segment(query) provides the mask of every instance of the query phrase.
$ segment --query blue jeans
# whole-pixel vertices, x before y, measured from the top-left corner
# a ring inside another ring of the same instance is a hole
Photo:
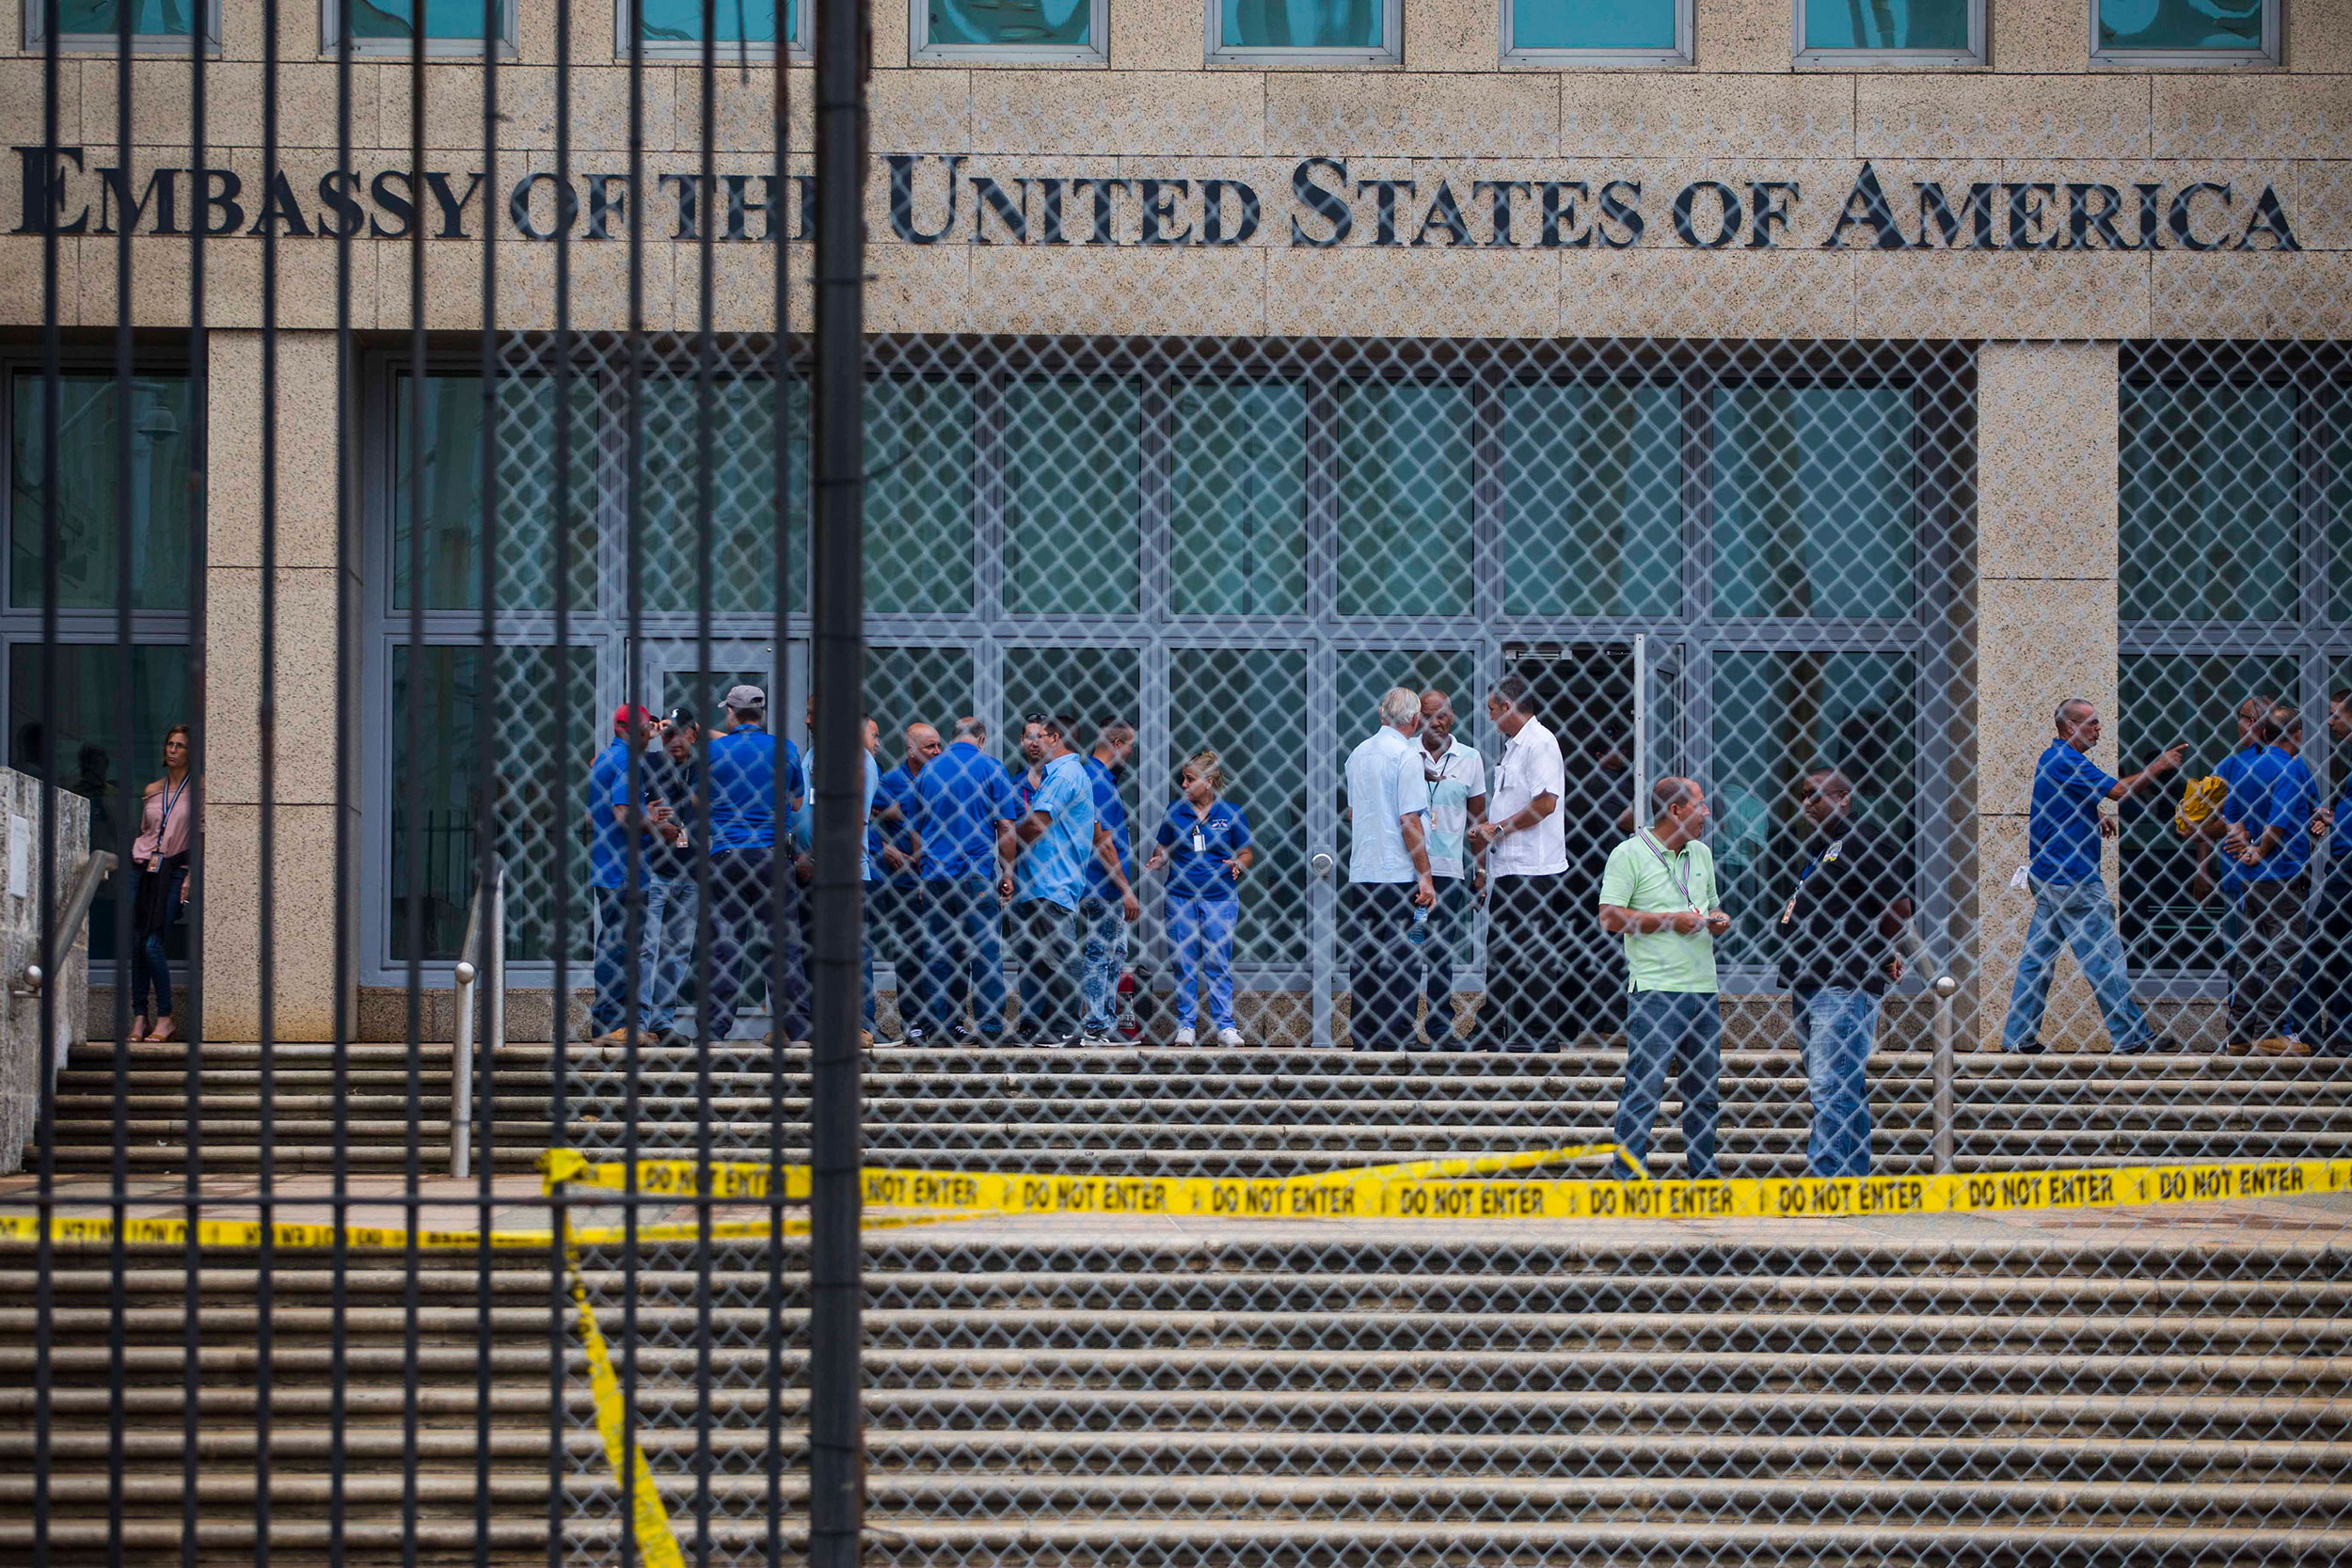
[[[1790,998],[1798,1033],[1804,1043],[1813,1119],[1808,1141],[1808,1173],[1816,1177],[1867,1177],[1870,1170],[1871,1118],[1866,1069],[1879,1023],[1882,997],[1859,989],[1824,987],[1798,990]]]
[[[1118,987],[1128,955],[1127,927],[1121,901],[1089,896],[1080,900],[1078,914],[1081,934],[1081,1032],[1091,1035],[1108,1035],[1115,1025]]]
[[[902,1030],[911,1037],[918,1034],[928,1036],[939,1027],[929,971],[927,902],[924,886],[880,881],[868,884],[867,923],[877,959],[888,965],[894,976]]]
[[[593,891],[595,920],[595,945],[592,974],[591,1034],[599,1036],[620,1028],[626,1020],[629,961],[628,946],[628,892],[622,888],[595,887]]]
[[[962,1022],[968,1002],[977,1032],[992,1039],[1003,1036],[1006,994],[1000,930],[1001,909],[992,879],[983,875],[927,881],[927,945],[930,995],[938,1010],[938,1025],[950,1033]]]
[[[641,953],[640,1006],[644,1029],[651,1034],[675,1028],[678,1006],[689,997],[688,979],[692,968],[696,939],[698,889],[694,877],[647,877],[644,891],[644,940]]]
[[[733,1030],[739,997],[755,977],[765,978],[766,958],[780,959],[786,994],[769,998],[778,1041],[808,1037],[807,981],[799,914],[801,892],[791,874],[788,855],[780,868],[774,848],[762,847],[715,852],[710,859],[713,932],[707,1016],[711,1040],[725,1040]],[[780,919],[776,912],[776,895],[780,886],[785,899]]]
[[[148,1016],[149,998],[153,997],[153,1018],[169,1018],[175,1010],[172,981],[166,946],[166,932],[181,919],[187,869],[185,864],[171,865],[167,861],[166,869],[159,873],[142,865],[135,867],[135,884],[159,875],[170,879],[165,897],[164,926],[136,939],[132,952],[131,1009],[135,1015]]]
[[[1165,912],[1168,942],[1175,978],[1174,1015],[1178,1028],[1193,1027],[1198,1015],[1198,988],[1206,983],[1211,1022],[1216,1029],[1234,1027],[1232,957],[1233,933],[1238,913],[1238,898],[1204,899],[1171,894],[1166,900]]]
[[[2153,1028],[2131,994],[2130,978],[2117,924],[2102,881],[2096,878],[2080,883],[2054,884],[2034,880],[2035,908],[2016,970],[2001,1042],[2004,1052],[2015,1052],[2038,1038],[2054,964],[2061,948],[2071,946],[2096,997],[2114,1048],[2127,1053],[2146,1049],[2153,1040]]]
[[[1645,1160],[1670,1060],[1678,1064],[1677,1092],[1681,1101],[1688,1180],[1718,1180],[1717,1151],[1722,1023],[1718,996],[1715,992],[1636,991],[1629,997],[1626,1078],[1614,1121],[1614,1137],[1636,1158]],[[1634,1174],[1621,1157],[1613,1167],[1621,1179]]]

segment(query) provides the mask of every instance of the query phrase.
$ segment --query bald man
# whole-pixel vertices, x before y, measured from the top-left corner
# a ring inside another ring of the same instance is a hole
[[[923,842],[914,824],[918,808],[917,782],[925,767],[943,751],[941,736],[932,725],[919,721],[907,725],[902,735],[902,762],[880,776],[869,838],[874,880],[868,886],[869,912],[878,956],[889,966],[896,984],[901,1039],[911,1045],[936,1034],[941,1022],[933,1000],[927,955],[929,916],[920,867]],[[878,1028],[877,1043],[888,1043]]]

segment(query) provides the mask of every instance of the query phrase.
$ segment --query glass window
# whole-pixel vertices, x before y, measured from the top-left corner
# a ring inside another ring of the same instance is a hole
[[[509,868],[506,941],[509,959],[526,962],[552,958],[554,865],[563,859],[572,909],[569,931],[576,959],[589,954],[586,779],[590,766],[612,734],[596,712],[593,651],[538,646],[505,646],[497,652],[495,689],[485,690],[479,647],[432,645],[414,652],[403,643],[392,648],[391,667],[389,926],[391,960],[405,963],[408,953],[408,900],[412,887],[421,895],[422,958],[441,961],[455,958],[476,879],[478,848],[474,841],[476,723],[491,724],[496,773],[489,793],[497,803],[496,848]],[[507,722],[501,715],[548,713],[548,695],[568,664],[568,706],[582,727],[577,744],[553,746],[546,722]],[[423,752],[412,759],[408,750],[412,722],[421,736]],[[412,860],[411,831],[421,835]]]
[[[61,645],[50,702],[54,709],[54,734],[43,728],[43,687],[50,682],[40,643],[18,641],[8,647],[8,762],[16,770],[40,777],[55,759],[58,787],[90,800],[90,847],[121,854],[120,829],[136,834],[142,785],[162,774],[162,739],[171,725],[193,721],[187,649],[178,645],[134,646],[129,662],[130,733],[128,756],[118,706],[123,685],[121,649],[112,644]],[[90,956],[101,960],[117,958],[115,895],[125,879],[117,876],[103,883],[89,918]],[[187,937],[186,921],[167,936],[167,955],[183,958]]]
[[[938,56],[977,53],[1014,57],[1066,58],[1104,58],[1104,0],[913,0],[915,54]]]
[[[876,613],[929,611],[969,612],[973,603],[973,389],[970,382],[898,379],[869,382],[864,413],[867,475],[865,499],[864,571],[867,610]],[[795,521],[796,548],[805,548],[805,530]],[[795,442],[796,453],[806,452],[803,436]],[[805,475],[804,464],[796,456],[795,471]],[[795,418],[794,431],[804,431],[806,422]],[[796,482],[795,506],[803,493]]]
[[[2293,388],[2257,386],[2172,386],[2126,383],[2121,389],[2120,614],[2125,619],[2243,621],[2287,619],[2296,615],[2298,581],[2296,463],[2297,394]]]
[[[422,503],[412,495],[411,379],[404,375],[395,382],[392,417],[401,434],[395,457],[392,605],[402,611],[409,607],[413,562],[410,531],[421,514],[422,572],[427,610],[460,610],[481,609],[483,381],[477,376],[428,375],[421,392],[422,454],[413,481]],[[555,384],[543,376],[500,380],[499,567],[496,591],[501,610],[552,610],[555,601]],[[595,387],[583,380],[573,383],[571,594],[573,609],[585,612],[596,608],[597,435]]]
[[[868,646],[865,652],[864,704],[881,726],[880,766],[886,770],[904,761],[904,730],[910,724],[925,721],[938,730],[942,743],[952,743],[956,719],[976,713],[973,654],[961,647]]]
[[[1776,388],[1718,390],[1714,395],[1714,591],[1718,616],[1893,617],[1906,614],[1913,603],[1913,418],[1909,392],[1899,388]]]
[[[772,614],[775,601],[774,512],[776,420],[771,382],[720,379],[711,388],[709,448],[715,458],[709,524],[709,603],[713,614]],[[691,376],[646,381],[643,392],[644,478],[642,490],[641,548],[644,606],[656,611],[696,612],[702,606],[699,480],[701,412],[700,390]],[[802,608],[805,576],[805,528],[790,540],[792,609]],[[805,483],[804,440],[795,440],[795,484]],[[791,429],[804,433],[806,421],[795,419]]]
[[[1020,748],[1025,714],[1055,713],[1074,721],[1074,730],[1065,737],[1073,750],[1089,750],[1104,721],[1116,718],[1132,724],[1141,723],[1141,655],[1132,648],[1009,647],[1002,657],[1004,706],[1000,730],[992,737],[996,754],[1017,770],[1027,766]],[[1132,826],[1141,809],[1136,769],[1130,766],[1120,784]]]
[[[1244,58],[1263,54],[1394,58],[1399,19],[1395,0],[1216,0],[1212,12],[1216,29],[1211,53],[1213,57]]]
[[[1074,378],[1018,381],[1005,388],[1005,603],[1014,614],[1131,614],[1139,608],[1139,460],[1140,383],[1132,380]]]
[[[1681,599],[1680,396],[1673,388],[1534,385],[1509,387],[1502,395],[1501,455],[1503,603],[1509,612],[1559,615],[1673,615]]]
[[[220,37],[217,0],[132,0],[130,14],[134,48],[151,52],[177,47],[183,51],[193,27],[202,24],[207,41],[217,46]],[[58,30],[60,45],[75,48],[114,48],[119,40],[121,8],[117,0],[58,0]],[[28,49],[45,42],[46,6],[43,0],[26,0],[25,34]]]
[[[1714,659],[1710,841],[1733,927],[1718,947],[1734,963],[1765,964],[1777,961],[1771,934],[1775,909],[1802,868],[1810,829],[1801,814],[1798,790],[1806,770],[1836,767],[1854,786],[1854,816],[1892,839],[1915,845],[1916,713],[1913,659],[1899,654],[1720,653]]]
[[[647,55],[699,55],[702,38],[702,0],[634,0]],[[777,0],[721,0],[714,8],[714,34],[721,44],[765,46],[759,53],[771,53],[777,39]],[[798,29],[802,15],[798,0],[783,0],[785,35],[795,53],[805,49],[806,41]],[[629,52],[625,30],[621,32],[616,54],[625,58]]]
[[[1148,843],[1176,795],[1174,784],[1186,758],[1204,749],[1216,752],[1227,781],[1222,794],[1247,813],[1256,851],[1255,864],[1241,885],[1234,956],[1247,963],[1303,962],[1307,957],[1309,879],[1304,870],[1307,779],[1308,655],[1302,650],[1248,649],[1178,649],[1169,656],[1168,798],[1147,802],[1137,835]]]
[[[1798,45],[1800,55],[1813,52],[1910,53],[1981,58],[1982,0],[1797,0]]]
[[[2233,58],[2275,63],[2279,57],[2279,0],[2091,0],[2096,20],[2094,59],[2167,55],[2225,60]]]
[[[1271,615],[1300,612],[1305,601],[1306,393],[1295,383],[1191,383],[1177,388],[1173,401],[1171,503],[1172,609],[1179,614]]]
[[[2206,776],[2237,746],[2236,709],[2247,698],[2301,701],[2294,657],[2141,654],[2120,658],[2116,739],[2122,772],[2139,767],[2174,740],[2189,740],[2190,753],[2176,781]],[[2135,971],[2219,971],[2224,964],[2220,927],[2227,908],[2217,895],[2198,896],[2198,840],[2183,838],[2171,825],[2183,784],[2169,781],[2165,787],[2141,792],[2120,804],[2120,927]]]
[[[349,7],[354,52],[402,53],[410,49],[418,0],[352,0]],[[423,24],[428,54],[472,54],[480,51],[484,26],[483,0],[423,0]],[[326,52],[334,52],[343,7],[341,0],[322,0],[323,38]],[[498,42],[511,51],[516,38],[516,0],[503,0],[499,8]]]
[[[1504,0],[1505,55],[1513,55],[1565,52],[1634,57],[1648,60],[1688,60],[1691,47],[1689,0]]]
[[[1349,383],[1338,388],[1336,488],[1339,512],[1339,612],[1343,616],[1467,613],[1472,603],[1471,562],[1472,443],[1470,397],[1467,388],[1446,384]]]
[[[58,436],[61,458],[56,470],[57,590],[59,610],[110,610],[117,604],[122,518],[117,486],[120,404],[113,376],[66,375],[59,380]],[[190,599],[190,555],[196,523],[188,463],[193,422],[188,380],[176,376],[137,378],[132,381],[129,519],[132,607],[135,610],[184,610]],[[40,459],[45,380],[39,372],[19,372],[14,378],[10,513],[10,605],[38,610],[43,600],[44,467]]]

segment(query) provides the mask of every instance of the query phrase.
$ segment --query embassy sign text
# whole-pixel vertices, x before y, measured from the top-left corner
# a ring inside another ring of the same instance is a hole
[[[1633,174],[1496,180],[1357,177],[1344,158],[1314,154],[1294,164],[1285,189],[1269,194],[1240,179],[981,173],[967,155],[890,153],[878,158],[893,237],[914,245],[1235,246],[1267,239],[1295,247],[1629,248],[1648,235],[1692,249],[2058,250],[2300,250],[2288,214],[2269,183],[2256,191],[2226,182],[1883,182],[1867,161],[1845,188],[1823,192],[1798,179],[1698,180],[1670,190]],[[588,243],[626,238],[631,222],[631,183],[624,172],[527,173],[501,193],[485,193],[483,172],[398,168],[276,172],[264,181],[227,168],[152,167],[135,183],[121,168],[87,164],[82,149],[19,146],[20,219],[13,232],[186,234],[238,236],[410,238],[477,239],[488,212],[512,239],[551,241],[561,232]],[[681,242],[804,241],[814,229],[814,185],[807,175],[722,174],[708,191],[698,173],[660,172],[642,221],[647,237]]]

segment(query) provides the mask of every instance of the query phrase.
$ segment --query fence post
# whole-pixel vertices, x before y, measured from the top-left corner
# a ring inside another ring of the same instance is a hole
[[[1932,984],[1936,1000],[1933,1022],[1933,1147],[1934,1171],[1940,1175],[1950,1174],[1954,1168],[1955,1151],[1953,1085],[1954,1073],[1953,999],[1959,984],[1949,974],[1941,976]]]

